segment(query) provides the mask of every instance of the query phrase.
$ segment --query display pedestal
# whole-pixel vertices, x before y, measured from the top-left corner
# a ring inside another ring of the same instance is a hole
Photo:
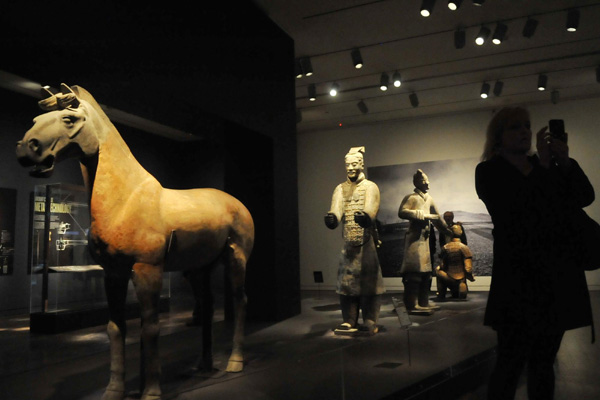
[[[89,309],[53,311],[49,312],[38,312],[30,314],[30,332],[34,333],[53,334],[75,330],[106,324],[109,318],[108,307],[98,307]],[[138,302],[126,304],[126,319],[140,318],[140,308]],[[170,299],[167,297],[161,297],[159,304],[159,312],[168,312],[170,309]]]

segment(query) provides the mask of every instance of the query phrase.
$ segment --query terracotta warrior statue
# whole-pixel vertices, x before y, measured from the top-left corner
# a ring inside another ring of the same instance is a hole
[[[453,235],[451,242],[445,244],[440,255],[441,261],[441,265],[436,268],[437,286],[438,290],[437,295],[439,299],[444,299],[448,288],[451,292],[453,298],[466,299],[468,290],[466,280],[475,281],[472,272],[472,254],[468,246],[461,242],[461,238],[463,231],[460,225],[454,224],[451,228]]]
[[[336,334],[364,334],[371,335],[377,333],[378,329],[377,325],[381,301],[381,295],[384,291],[382,274],[376,250],[379,243],[375,222],[380,203],[380,194],[378,186],[365,178],[363,157],[364,147],[351,148],[345,159],[347,180],[336,187],[334,191],[330,210],[324,218],[327,227],[334,230],[341,221],[344,244],[341,254],[338,275],[337,289],[340,299],[343,321],[335,330]],[[359,308],[362,312],[363,325],[358,325]]]
[[[459,221],[454,221],[454,213],[451,211],[447,211],[443,213],[443,218],[450,231],[455,224],[460,226],[462,233],[460,237],[460,241],[464,244],[468,246],[466,234],[463,224]],[[440,249],[444,248],[444,245],[452,241],[454,235],[446,235],[440,234],[439,237]]]
[[[429,189],[429,181],[427,175],[420,169],[413,175],[414,192],[404,197],[401,203],[398,214],[400,218],[409,220],[409,226],[405,237],[404,256],[400,271],[404,286],[404,302],[409,314],[417,314],[430,315],[440,307],[429,303],[429,295],[433,271],[431,259],[430,246],[431,223],[439,230],[440,234],[450,234],[445,222],[441,218],[432,197],[427,193]]]

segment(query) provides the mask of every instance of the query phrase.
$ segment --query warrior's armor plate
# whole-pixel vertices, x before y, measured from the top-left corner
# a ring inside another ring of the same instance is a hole
[[[444,246],[441,256],[444,260],[446,272],[451,278],[458,280],[465,279],[465,273],[470,271],[465,271],[464,260],[468,258],[473,258],[470,249],[462,243],[458,241],[452,241]]]
[[[343,229],[343,237],[345,242],[352,246],[362,246],[370,239],[370,229],[366,229],[362,227],[354,221],[354,213],[358,211],[363,211],[365,207],[365,197],[366,189],[365,185],[355,185],[349,182],[342,183],[343,199],[344,220]]]

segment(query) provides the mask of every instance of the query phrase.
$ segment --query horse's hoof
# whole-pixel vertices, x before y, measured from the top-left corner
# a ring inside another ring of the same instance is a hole
[[[241,372],[242,371],[244,366],[243,361],[244,360],[235,361],[237,360],[229,360],[226,370],[226,372],[233,373]]]
[[[123,400],[125,397],[125,393],[122,391],[106,390],[102,396],[102,400]]]
[[[157,395],[147,394],[142,396],[141,400],[159,400],[161,399],[161,395]]]

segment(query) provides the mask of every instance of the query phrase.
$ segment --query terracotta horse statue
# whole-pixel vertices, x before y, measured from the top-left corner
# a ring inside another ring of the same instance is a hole
[[[140,374],[143,386],[142,399],[159,399],[161,395],[158,343],[159,331],[159,303],[163,271],[187,271],[193,285],[202,283],[203,297],[210,305],[204,306],[202,368],[213,371],[211,346],[212,300],[208,285],[211,267],[220,261],[224,264],[233,288],[235,322],[232,352],[225,371],[238,372],[244,368],[242,351],[246,307],[245,282],[246,264],[254,244],[254,222],[247,208],[234,197],[215,189],[174,190],[165,188],[138,163],[115,127],[90,93],[80,87],[62,84],[60,94],[44,89],[48,97],[38,102],[45,112],[34,119],[34,125],[17,144],[17,157],[22,166],[33,167],[29,174],[38,177],[50,176],[56,162],[69,157],[79,158],[85,184],[89,192],[91,220],[88,243],[92,256],[103,267],[109,311],[108,333],[111,351],[110,380],[103,396],[104,400],[123,399],[125,395],[125,304],[128,282],[132,279],[141,309],[142,370]]]

